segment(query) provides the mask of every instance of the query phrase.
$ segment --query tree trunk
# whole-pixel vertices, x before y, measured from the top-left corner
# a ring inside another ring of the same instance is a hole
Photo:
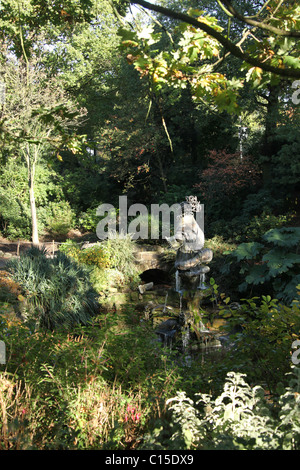
[[[157,160],[159,165],[160,175],[160,179],[161,179],[164,191],[166,194],[168,191],[167,184],[167,180],[163,167],[162,161],[160,157],[159,153],[157,153]]]
[[[32,241],[33,245],[38,246],[39,244],[38,227],[37,218],[37,214],[35,201],[34,190],[33,178],[31,176],[29,179],[29,184],[30,204],[31,213],[32,229]]]

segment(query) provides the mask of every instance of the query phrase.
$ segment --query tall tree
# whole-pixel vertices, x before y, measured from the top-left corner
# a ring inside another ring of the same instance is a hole
[[[2,117],[5,127],[5,138],[14,144],[14,154],[22,159],[26,165],[32,224],[32,241],[34,245],[39,243],[37,216],[35,197],[35,183],[36,167],[42,155],[54,148],[58,149],[64,142],[75,151],[78,143],[77,139],[72,141],[72,133],[86,112],[77,108],[62,89],[59,82],[53,78],[49,80],[38,61],[31,58],[30,62],[25,63],[21,60],[8,60],[2,63],[6,88],[6,98]]]

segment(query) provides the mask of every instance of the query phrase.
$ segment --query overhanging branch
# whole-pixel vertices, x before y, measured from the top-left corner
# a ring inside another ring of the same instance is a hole
[[[295,30],[284,30],[280,29],[268,24],[261,21],[258,21],[249,17],[246,17],[239,13],[232,5],[230,1],[226,0],[218,0],[218,4],[220,1],[232,16],[246,24],[263,29],[272,33],[276,35],[295,38],[300,38],[300,32]]]
[[[214,38],[236,57],[255,67],[258,67],[265,71],[287,78],[300,78],[300,70],[291,68],[285,68],[275,67],[259,60],[244,52],[232,42],[210,26],[203,22],[186,14],[178,12],[162,6],[150,3],[145,0],[129,0],[129,4],[136,4],[148,9],[162,14],[170,18],[184,22],[202,30]]]

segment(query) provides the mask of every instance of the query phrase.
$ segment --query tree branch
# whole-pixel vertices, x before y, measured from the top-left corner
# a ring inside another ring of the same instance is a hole
[[[300,70],[289,68],[282,68],[273,66],[263,62],[240,50],[236,45],[210,26],[203,22],[186,14],[175,11],[149,2],[145,0],[129,0],[130,4],[137,4],[145,8],[162,14],[170,18],[184,22],[204,31],[209,35],[213,37],[236,57],[253,66],[258,67],[265,71],[287,78],[300,78]]]
[[[246,17],[239,13],[232,5],[230,1],[226,0],[217,0],[218,2],[222,1],[221,2],[231,15],[237,19],[249,25],[263,29],[277,35],[281,36],[299,38],[300,36],[300,32],[295,30],[283,30],[263,22],[255,20],[249,17]]]

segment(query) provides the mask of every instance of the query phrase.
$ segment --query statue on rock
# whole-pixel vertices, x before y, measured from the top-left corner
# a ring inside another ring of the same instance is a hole
[[[204,233],[197,222],[194,215],[202,210],[202,206],[195,196],[188,196],[185,201],[181,203],[181,209],[180,219],[173,237],[167,239],[171,244],[180,243],[177,253],[175,262],[176,276],[176,290],[187,289],[205,289],[205,274],[209,272],[210,268],[206,264],[210,262],[213,257],[213,253],[211,249],[204,249],[204,244],[205,240]]]

